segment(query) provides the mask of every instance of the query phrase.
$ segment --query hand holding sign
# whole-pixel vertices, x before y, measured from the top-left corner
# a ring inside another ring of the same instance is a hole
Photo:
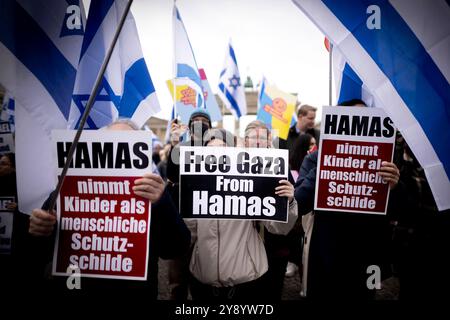
[[[395,139],[395,128],[392,122],[382,109],[372,108],[330,107],[323,107],[323,118],[321,130],[321,138],[319,151],[316,187],[315,209],[346,212],[353,212],[377,214],[386,214],[389,192],[398,183],[399,172],[396,166],[392,163]]]
[[[290,204],[292,201],[294,197],[294,188],[292,184],[287,180],[280,180],[279,182],[281,185],[275,188],[275,194],[279,196],[283,196],[288,198]]]
[[[52,215],[48,212],[41,209],[34,209],[30,217],[29,233],[34,236],[50,236],[54,229],[56,221],[56,217],[54,213]]]
[[[384,182],[389,183],[390,189],[393,189],[397,184],[399,180],[400,175],[399,171],[397,167],[394,163],[383,161],[381,166],[380,169],[379,174],[383,179]]]
[[[143,197],[149,200],[153,203],[160,199],[164,190],[165,186],[164,182],[160,176],[152,173],[144,174],[143,178],[135,180],[135,184],[133,188],[134,193],[139,196]]]

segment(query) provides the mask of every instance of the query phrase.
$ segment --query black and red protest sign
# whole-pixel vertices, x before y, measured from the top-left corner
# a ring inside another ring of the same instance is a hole
[[[344,107],[323,107],[323,113],[321,125],[321,139],[320,143],[316,184],[315,210],[323,210],[380,214],[385,214],[389,195],[389,185],[385,183],[379,173],[380,168],[383,161],[392,162],[396,131],[391,120],[382,109],[374,108]]]
[[[183,218],[190,219],[250,220],[262,220],[287,222],[288,208],[288,198],[275,195],[275,189],[279,184],[279,180],[287,180],[288,172],[288,151],[268,148],[240,148],[218,147],[192,147],[182,146],[180,150],[180,212]]]
[[[144,173],[151,172],[151,134],[143,131],[85,131],[82,135],[58,199],[57,206],[58,226],[53,259],[53,275],[67,275],[69,267],[78,269],[83,277],[89,277],[143,280],[147,279],[147,268],[149,248],[150,212],[151,205],[148,200],[134,194],[132,188],[135,180],[142,177]],[[53,131],[53,139],[56,143],[58,170],[58,174],[64,165],[75,131]]]

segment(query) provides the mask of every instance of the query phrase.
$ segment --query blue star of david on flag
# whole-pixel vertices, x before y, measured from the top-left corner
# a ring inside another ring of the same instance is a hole
[[[106,108],[96,102],[111,102],[119,111],[120,107],[121,96],[115,94],[108,82],[104,77],[102,83],[100,87],[93,106],[91,112],[86,121],[87,126],[91,129],[97,129],[98,127],[92,117],[95,114],[101,114],[105,116],[110,119],[112,119],[112,114],[108,104]],[[89,100],[90,94],[74,94],[72,98],[76,106],[78,107],[80,114],[76,123],[76,128],[78,128],[88,100]],[[103,90],[106,93],[102,93]]]
[[[240,82],[240,77],[239,77],[235,75],[234,75],[230,78],[229,79],[229,87],[231,87],[235,90],[241,85]]]
[[[234,114],[236,118],[239,118],[247,113],[245,94],[244,89],[240,82],[240,75],[237,64],[236,56],[230,40],[230,42],[227,49],[224,66],[220,74],[218,86],[219,90],[218,94],[226,107]]]
[[[141,128],[147,120],[160,109],[153,84],[141,49],[136,27],[133,17],[130,11],[103,78],[92,109],[86,121],[85,128],[94,129],[103,127],[114,121],[119,117],[128,118],[135,122]],[[86,25],[86,32],[83,40],[67,125],[71,129],[78,128],[89,97],[109,44],[118,24],[119,19],[125,8],[127,1],[123,0],[109,0],[107,1],[92,1],[89,10],[89,18]]]

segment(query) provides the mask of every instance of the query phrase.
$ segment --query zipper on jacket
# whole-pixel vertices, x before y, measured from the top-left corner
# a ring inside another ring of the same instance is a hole
[[[217,273],[218,281],[222,286],[222,283],[220,277],[220,269],[219,265],[220,261],[220,231],[219,220],[215,220],[217,221],[217,235],[218,243],[217,260]]]
[[[258,279],[259,276],[259,273],[253,260],[252,255],[248,246],[249,242],[249,239],[251,235],[251,233],[250,232],[247,238],[246,245],[246,249],[253,267],[253,269]],[[257,234],[257,238],[259,239],[259,233],[258,233],[255,228],[254,230]],[[259,240],[263,242],[263,246],[264,246],[264,242],[261,240]]]

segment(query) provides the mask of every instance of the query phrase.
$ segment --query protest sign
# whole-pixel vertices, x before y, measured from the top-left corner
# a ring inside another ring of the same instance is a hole
[[[11,129],[10,122],[0,121],[0,155],[2,155],[6,153],[15,152],[14,145],[13,135]]]
[[[288,171],[288,150],[255,148],[180,147],[180,212],[183,218],[209,219],[269,220],[287,222],[288,198],[275,195],[275,189],[279,184],[280,180],[287,179]]]
[[[323,107],[316,186],[315,210],[323,210],[380,214],[385,214],[389,195],[389,187],[378,173],[383,161],[392,162],[396,131],[392,122],[382,109],[374,108],[344,107]]]
[[[12,239],[13,223],[13,212],[8,208],[8,204],[15,202],[15,197],[0,197],[0,254],[10,254],[11,252]]]
[[[72,265],[78,268],[84,277],[110,278],[134,280],[145,280],[147,276],[147,267],[149,248],[150,204],[148,200],[134,194],[132,188],[135,180],[152,171],[151,133],[146,131],[84,131],[78,144],[57,202],[57,212],[58,224],[53,263],[53,275],[67,275],[67,268]],[[52,138],[55,143],[58,175],[62,170],[76,131],[52,131]]]

